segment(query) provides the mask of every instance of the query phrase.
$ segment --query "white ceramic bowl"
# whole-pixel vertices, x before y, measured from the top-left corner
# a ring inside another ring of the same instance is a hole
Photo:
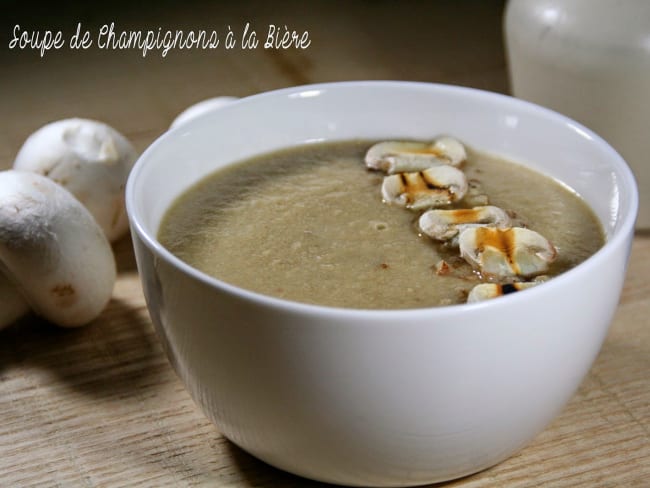
[[[150,314],[175,369],[203,411],[231,441],[269,464],[310,478],[348,485],[414,485],[460,477],[493,465],[519,450],[547,425],[571,397],[597,355],[618,302],[630,248],[637,205],[637,191],[631,172],[615,151],[591,131],[554,112],[506,96],[459,87],[399,82],[352,82],[292,88],[246,98],[202,116],[164,134],[142,156],[131,173],[126,196],[139,269]],[[174,198],[203,176],[229,163],[278,148],[315,141],[357,138],[430,138],[441,133],[452,134],[476,148],[500,154],[536,168],[572,187],[591,205],[606,231],[607,243],[596,254],[572,270],[536,288],[483,303],[401,311],[370,311],[321,307],[281,300],[246,291],[209,277],[181,262],[162,247],[155,237],[162,216]]]

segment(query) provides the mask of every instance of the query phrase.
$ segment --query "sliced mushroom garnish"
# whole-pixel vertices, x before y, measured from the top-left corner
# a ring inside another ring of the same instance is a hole
[[[434,166],[421,172],[401,173],[384,177],[382,187],[382,196],[386,202],[402,206],[414,210],[420,210],[433,207],[445,206],[462,199],[467,189],[467,181],[463,172],[451,166]]]
[[[518,282],[505,284],[489,283],[481,283],[473,287],[467,298],[467,303],[472,303],[494,298],[526,289],[540,284],[542,282],[535,281],[533,282]]]
[[[513,227],[502,229],[490,227],[474,227],[463,230],[459,236],[459,245],[461,257],[486,277],[512,277],[516,276],[527,277],[538,275],[546,271],[557,255],[555,247],[545,238],[537,232],[519,227]]]
[[[483,206],[470,209],[455,209],[451,210],[435,209],[424,212],[421,216],[418,222],[419,227],[422,232],[435,240],[444,241],[452,240],[453,245],[459,244],[453,241],[459,233],[468,228],[482,226],[491,226],[499,228],[505,228],[511,226],[511,220],[507,213],[499,207],[493,206]]]
[[[432,142],[395,141],[381,142],[374,145],[366,152],[365,163],[369,168],[383,171],[390,174],[421,171],[435,166],[446,165],[459,166],[466,160],[467,156],[464,146],[456,139],[444,136],[439,138]]]

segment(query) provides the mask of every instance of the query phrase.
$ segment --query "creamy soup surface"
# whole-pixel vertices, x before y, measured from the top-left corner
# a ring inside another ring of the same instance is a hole
[[[329,306],[365,309],[405,309],[464,303],[470,289],[482,279],[459,255],[458,251],[420,234],[415,224],[421,213],[382,203],[381,186],[383,174],[366,169],[362,158],[372,141],[347,141],[303,145],[255,157],[209,175],[178,198],[165,215],[158,236],[163,245],[182,260],[205,273],[246,289],[281,298]],[[589,207],[568,188],[548,177],[517,164],[468,149],[468,159],[462,167],[469,180],[488,196],[490,204],[516,213],[516,218],[551,241],[559,254],[546,275],[552,277],[577,265],[599,249],[604,243],[602,227]],[[443,259],[449,264],[452,271],[442,275],[437,264]],[[461,201],[450,208],[468,207],[467,202]]]

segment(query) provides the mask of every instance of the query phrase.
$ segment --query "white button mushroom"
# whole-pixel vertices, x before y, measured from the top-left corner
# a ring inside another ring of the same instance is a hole
[[[190,106],[178,115],[169,127],[173,129],[198,116],[236,101],[239,98],[230,96],[222,96],[218,97],[207,99]]]
[[[136,151],[128,140],[121,134],[106,124],[88,119],[73,118],[62,120],[45,125],[34,133],[25,141],[14,162],[14,169],[34,172],[46,176],[69,190],[91,213],[110,241],[116,240],[128,230],[128,223],[124,201],[124,189],[128,175],[137,157]]]
[[[19,296],[38,314],[50,321],[64,327],[80,326],[96,318],[105,307],[111,296],[116,276],[115,260],[108,240],[88,210],[66,190],[51,180],[35,173],[8,170],[0,173],[0,271],[3,275],[0,280],[3,295],[0,302],[12,301],[16,304],[10,313],[3,312],[0,327],[17,318],[26,309]]]

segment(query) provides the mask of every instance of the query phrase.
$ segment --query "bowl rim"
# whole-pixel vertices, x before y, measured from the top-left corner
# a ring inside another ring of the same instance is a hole
[[[125,191],[125,203],[132,230],[154,256],[209,287],[218,289],[246,301],[251,301],[266,308],[286,310],[298,313],[331,317],[391,319],[421,317],[423,313],[442,317],[464,311],[507,306],[519,300],[534,300],[537,293],[542,293],[555,283],[562,283],[591,266],[598,266],[599,262],[606,263],[614,252],[631,239],[638,210],[638,190],[635,178],[629,166],[613,147],[591,129],[564,115],[542,106],[512,96],[480,89],[449,84],[426,82],[379,80],[366,81],[344,81],[309,84],[267,91],[243,97],[225,106],[212,109],[177,127],[170,129],[163,133],[143,151],[136,161],[129,175]],[[218,111],[236,110],[240,104],[254,103],[259,99],[271,97],[288,97],[307,92],[321,92],[351,87],[357,88],[380,87],[401,90],[432,90],[440,92],[458,93],[472,97],[494,99],[524,111],[539,112],[540,116],[552,118],[600,146],[602,150],[609,153],[609,161],[626,180],[619,184],[629,189],[629,195],[620,198],[621,205],[627,202],[627,212],[624,219],[618,221],[612,236],[606,239],[602,247],[582,262],[539,286],[493,299],[476,302],[401,309],[371,309],[338,307],[301,302],[275,297],[246,289],[211,276],[193,267],[174,255],[159,242],[156,236],[149,233],[140,219],[137,210],[135,189],[138,178],[153,153],[171,137],[175,137]]]

